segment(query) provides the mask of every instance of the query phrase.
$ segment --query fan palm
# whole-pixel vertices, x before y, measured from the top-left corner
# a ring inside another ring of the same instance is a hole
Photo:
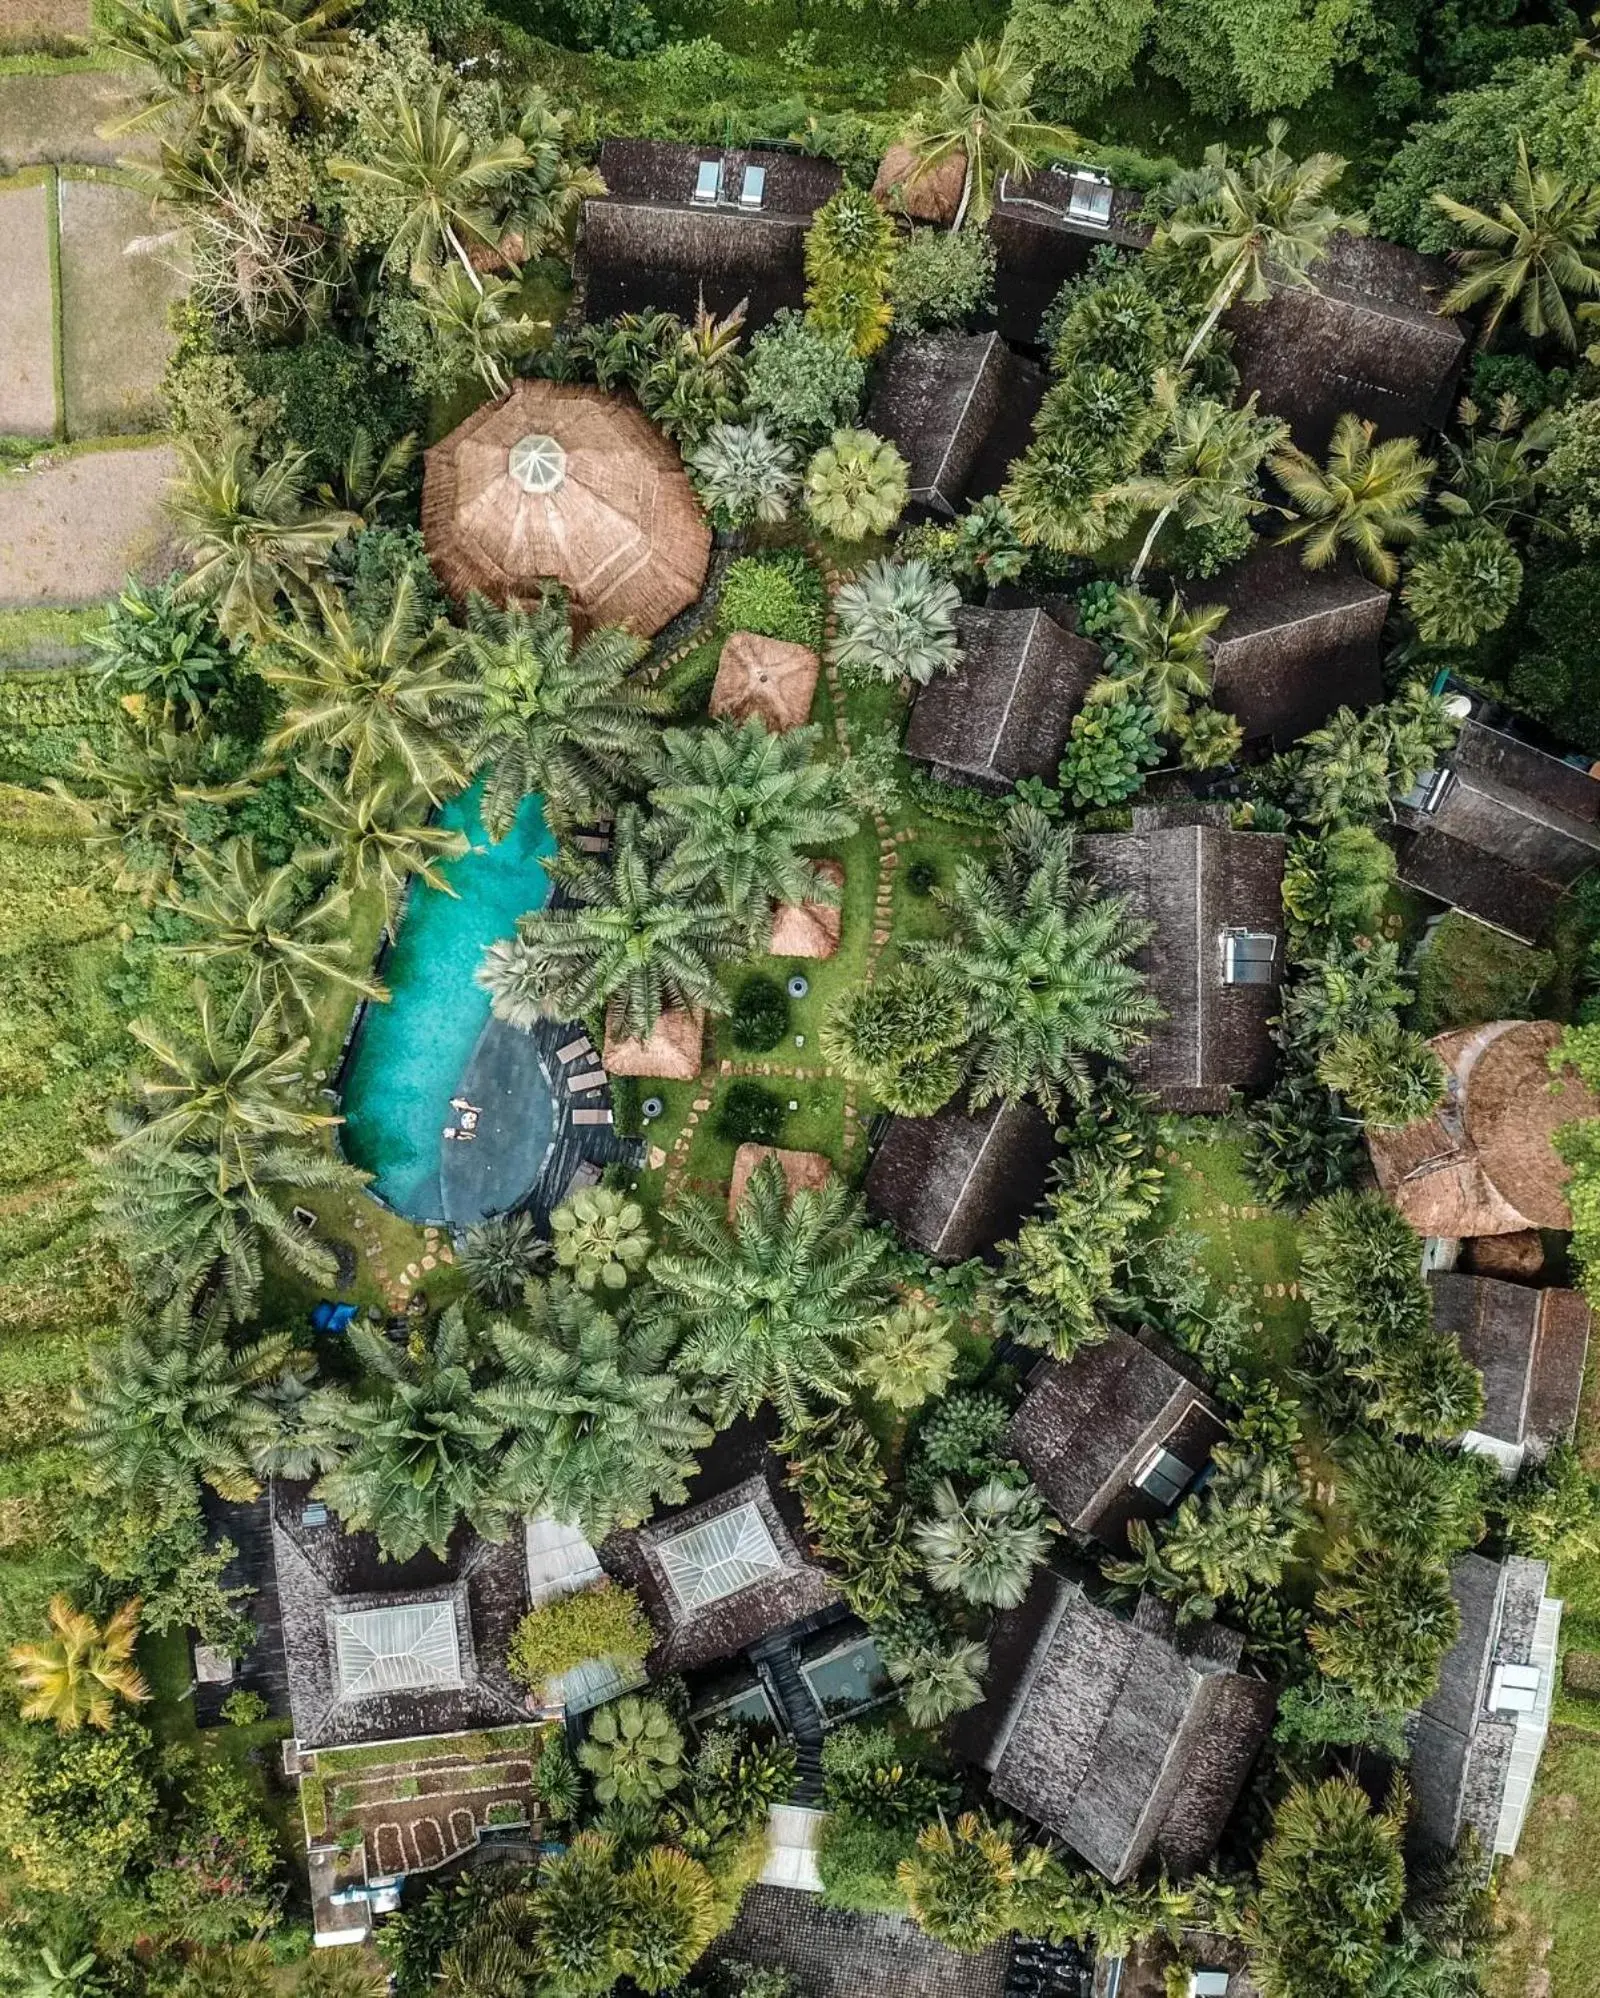
[[[134,1660],[141,1604],[137,1597],[122,1605],[102,1627],[86,1612],[76,1609],[64,1595],[56,1595],[47,1610],[51,1636],[43,1641],[14,1645],[9,1660],[27,1697],[20,1710],[25,1720],[52,1722],[61,1734],[76,1733],[85,1724],[104,1731],[112,1726],[118,1700],[138,1704],[151,1696]]]
[[[884,1661],[892,1678],[902,1685],[906,1716],[914,1727],[937,1729],[956,1714],[977,1705],[983,1696],[983,1675],[989,1658],[984,1644],[974,1641],[958,1641],[947,1649],[938,1644],[914,1642],[902,1648],[887,1648]]]
[[[1291,443],[1273,454],[1270,466],[1303,518],[1279,538],[1282,543],[1303,542],[1302,560],[1308,569],[1333,566],[1343,548],[1350,548],[1365,572],[1389,589],[1399,580],[1399,564],[1391,549],[1417,541],[1426,528],[1421,509],[1435,463],[1422,455],[1412,437],[1376,441],[1376,426],[1348,413],[1337,419],[1325,468]]]
[[[470,843],[464,832],[428,822],[428,794],[399,777],[388,777],[352,795],[313,770],[305,773],[321,795],[321,804],[301,807],[301,816],[330,834],[330,854],[338,855],[346,884],[356,892],[378,889],[391,916],[408,881],[418,877],[433,889],[453,897],[458,893],[440,865],[467,853]]]
[[[208,967],[228,969],[243,980],[233,1018],[269,1018],[281,1032],[294,1032],[313,1021],[320,986],[329,981],[372,1000],[387,1000],[387,988],[350,967],[354,949],[348,931],[350,892],[336,889],[308,903],[304,869],[294,861],[269,871],[262,870],[249,839],[231,841],[218,859],[198,852],[191,859],[192,893],[174,902],[197,934],[170,946],[175,954],[204,973]]]
[[[1129,576],[1135,586],[1151,557],[1160,532],[1174,515],[1185,528],[1199,529],[1221,525],[1259,510],[1256,482],[1261,462],[1288,438],[1287,426],[1281,420],[1257,416],[1255,392],[1238,409],[1210,398],[1180,400],[1172,377],[1158,377],[1156,404],[1167,412],[1168,429],[1158,451],[1155,471],[1123,482],[1110,496],[1141,510],[1153,509],[1155,515]]]
[[[662,711],[662,698],[630,675],[648,650],[646,643],[620,627],[602,627],[577,643],[564,598],[552,592],[538,607],[497,610],[481,595],[470,598],[464,648],[479,677],[470,760],[488,773],[482,803],[483,822],[492,840],[505,836],[525,796],[541,795],[552,823],[578,822],[612,805],[621,788],[636,781],[652,760],[657,734],[651,718]]]
[[[1275,284],[1311,289],[1310,272],[1337,230],[1356,232],[1363,226],[1356,216],[1343,213],[1329,200],[1348,163],[1336,155],[1319,151],[1298,163],[1282,149],[1288,126],[1280,119],[1269,123],[1267,148],[1234,161],[1223,146],[1209,147],[1205,157],[1207,196],[1172,215],[1158,234],[1158,243],[1197,260],[1215,279],[1206,314],[1192,336],[1179,366],[1186,371],[1228,307],[1239,298],[1258,305],[1270,299]]]
[[[363,1370],[361,1389],[353,1395],[329,1389],[320,1412],[320,1423],[344,1444],[343,1460],[318,1482],[317,1494],[337,1510],[348,1530],[373,1532],[385,1557],[404,1562],[425,1547],[443,1559],[452,1532],[463,1519],[487,1539],[502,1539],[515,1518],[502,1481],[506,1422],[490,1411],[482,1381],[484,1349],[458,1304],[445,1313],[421,1352],[395,1348],[379,1332],[358,1322],[351,1329],[351,1342]]]
[[[858,819],[840,804],[837,777],[831,765],[810,760],[821,730],[807,727],[774,734],[753,717],[742,724],[726,720],[698,730],[670,730],[662,740],[664,773],[650,800],[666,821],[663,837],[671,852],[664,885],[675,891],[719,893],[724,908],[759,928],[769,904],[837,900],[837,890],[798,849],[845,840],[857,830]]]
[[[1088,1095],[1090,1059],[1116,1060],[1160,1012],[1129,959],[1145,938],[1118,898],[1099,898],[1073,868],[1072,834],[1030,808],[1014,813],[999,860],[991,866],[967,857],[958,865],[951,888],[940,897],[953,921],[949,939],[912,944],[908,956],[945,969],[966,1002],[970,1032],[970,1099],[977,1108],[999,1096],[1014,1102],[1032,1093],[1053,1111],[1063,1090],[1079,1101]]]
[[[529,160],[522,138],[510,134],[482,143],[447,109],[448,82],[441,77],[419,103],[412,100],[399,80],[395,85],[390,142],[365,161],[336,156],[328,163],[331,178],[392,199],[397,212],[384,262],[407,258],[413,282],[423,282],[442,254],[455,256],[473,289],[484,289],[463,238],[492,249],[497,247],[501,229],[491,203],[506,194]]]
[[[540,1015],[575,1019],[614,1004],[620,1033],[647,1037],[667,1007],[726,1008],[715,980],[715,964],[744,955],[748,941],[745,923],[719,906],[691,899],[668,885],[673,862],[649,851],[643,818],[635,807],[619,810],[607,862],[562,858],[559,875],[579,906],[525,915],[518,947],[494,946],[478,973],[498,1016],[524,1026]]]
[[[348,791],[360,794],[396,765],[433,803],[465,782],[465,770],[450,743],[472,701],[472,691],[457,671],[456,641],[446,625],[423,627],[414,572],[406,568],[397,582],[389,615],[378,628],[355,622],[334,592],[317,592],[318,629],[304,622],[276,629],[257,655],[263,677],[281,693],[287,707],[282,721],[267,743],[269,753],[313,747],[338,757]]]
[[[913,1536],[934,1586],[980,1606],[1005,1609],[1018,1607],[1026,1594],[1033,1569],[1048,1555],[1051,1534],[1038,1493],[1030,1486],[1019,1489],[991,1477],[964,1501],[947,1479],[940,1479],[932,1491],[933,1515],[913,1527]]]
[[[1220,606],[1186,612],[1175,592],[1164,607],[1139,590],[1119,591],[1112,627],[1115,642],[1111,654],[1111,671],[1090,690],[1091,701],[1137,700],[1150,709],[1162,733],[1177,733],[1188,715],[1191,703],[1205,698],[1211,686],[1208,644],[1228,614]]]
[[[655,1502],[681,1503],[697,1452],[712,1441],[713,1431],[697,1417],[670,1363],[671,1331],[660,1324],[622,1323],[590,1296],[560,1278],[529,1288],[526,1322],[500,1321],[490,1332],[504,1376],[483,1397],[483,1406],[503,1421],[511,1439],[505,1468],[506,1484],[522,1508],[578,1525],[594,1543],[618,1526],[633,1526],[649,1515]]]
[[[178,734],[167,728],[151,734],[131,724],[120,724],[105,755],[80,743],[77,778],[88,789],[86,844],[107,869],[118,892],[134,893],[147,908],[169,887],[182,860],[201,844],[198,828],[205,819],[192,808],[226,806],[251,795],[252,781],[217,779],[218,744],[200,729]],[[77,805],[83,802],[57,785],[57,791]]]
[[[1600,292],[1600,184],[1577,188],[1558,175],[1531,169],[1525,140],[1519,133],[1517,163],[1510,192],[1491,215],[1436,190],[1432,199],[1465,235],[1468,245],[1452,255],[1461,276],[1439,309],[1445,313],[1462,312],[1492,300],[1478,337],[1485,348],[1491,343],[1506,312],[1515,305],[1522,330],[1533,340],[1549,335],[1569,349],[1578,344],[1569,297],[1589,298]]]
[[[958,232],[969,218],[980,228],[992,214],[997,180],[1008,173],[1025,180],[1045,155],[1072,151],[1082,143],[1070,129],[1038,120],[1032,106],[1034,79],[1008,26],[996,45],[977,40],[967,46],[943,78],[920,73],[916,81],[932,86],[936,94],[923,126],[908,135],[917,162],[916,176],[931,172],[947,158],[962,157],[965,165],[962,194],[951,227]]]
[[[280,593],[299,602],[313,575],[322,569],[334,544],[361,524],[357,516],[340,510],[308,510],[305,503],[308,455],[289,449],[264,468],[255,467],[250,438],[235,432],[214,461],[191,439],[177,438],[181,473],[166,504],[193,564],[185,591],[213,598],[217,623],[227,637],[260,633],[270,621]]]
[[[860,1343],[888,1300],[884,1238],[863,1230],[859,1205],[839,1180],[789,1196],[781,1168],[770,1158],[756,1169],[730,1226],[720,1204],[694,1197],[680,1202],[670,1216],[678,1246],[656,1252],[649,1269],[663,1307],[686,1334],[676,1366],[707,1381],[718,1424],[770,1401],[790,1428],[803,1424],[813,1397],[844,1402]]]

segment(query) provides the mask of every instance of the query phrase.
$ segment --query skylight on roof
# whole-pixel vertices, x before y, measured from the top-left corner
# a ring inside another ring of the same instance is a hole
[[[454,1688],[463,1684],[454,1605],[448,1598],[334,1613],[331,1617],[340,1693],[347,1700],[391,1691]]]
[[[718,159],[704,159],[699,162],[695,187],[691,199],[696,205],[715,205],[720,197],[722,169],[722,161]]]
[[[1109,227],[1111,216],[1113,190],[1109,179],[1086,171],[1078,171],[1071,176],[1068,214],[1072,219],[1099,227]]]
[[[782,1562],[763,1517],[754,1503],[746,1503],[660,1543],[657,1552],[680,1609],[689,1614],[735,1593],[782,1569]]]
[[[1231,984],[1274,984],[1274,967],[1278,940],[1273,934],[1242,931],[1229,931],[1224,934],[1224,982]]]

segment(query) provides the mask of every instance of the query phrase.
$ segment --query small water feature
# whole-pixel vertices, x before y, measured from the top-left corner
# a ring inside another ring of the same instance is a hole
[[[433,1221],[477,1218],[449,1212],[441,1186],[441,1157],[453,1148],[441,1133],[460,1119],[450,1105],[471,1070],[479,1088],[487,1082],[473,1056],[491,1016],[488,998],[473,977],[488,944],[511,934],[518,916],[547,903],[551,885],[542,863],[556,850],[537,797],[526,799],[502,841],[490,843],[480,818],[481,781],[443,806],[438,821],[467,835],[470,850],[442,868],[455,896],[414,883],[383,976],[393,995],[388,1005],[368,1004],[352,1052],[343,1089],[344,1150],[352,1162],[374,1175],[373,1190],[387,1205],[411,1219]],[[550,1139],[553,1113],[548,1084],[532,1052],[498,1083],[506,1100],[485,1101],[470,1153],[500,1207],[529,1190]],[[524,1182],[506,1194],[507,1172]]]

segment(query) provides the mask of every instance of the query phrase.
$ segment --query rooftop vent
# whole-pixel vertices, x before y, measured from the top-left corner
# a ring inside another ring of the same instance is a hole
[[[763,206],[767,169],[763,166],[751,164],[744,168],[739,203],[742,210],[758,210]]]
[[[322,1501],[312,1500],[306,1502],[302,1509],[301,1522],[304,1527],[313,1528],[327,1525],[329,1517],[327,1505]]]
[[[1227,931],[1223,939],[1223,978],[1229,984],[1271,985],[1274,981],[1277,940],[1274,934],[1243,931]]]
[[[698,205],[715,205],[720,198],[722,164],[721,159],[704,159],[699,164],[696,183],[692,197],[693,202]]]
[[[1071,175],[1068,211],[1069,218],[1097,228],[1108,228],[1111,220],[1113,189],[1110,179],[1086,170],[1078,170]]]

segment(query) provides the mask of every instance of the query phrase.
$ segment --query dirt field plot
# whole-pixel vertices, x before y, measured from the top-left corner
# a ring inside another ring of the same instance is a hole
[[[90,0],[0,0],[0,48],[35,45],[45,40],[56,42],[68,38],[87,44],[90,33]]]
[[[0,434],[49,438],[55,423],[51,334],[52,317],[45,185],[41,184],[0,191]]]
[[[108,71],[0,77],[0,174],[45,162],[72,162],[110,166],[123,157],[153,155],[158,143],[150,133],[131,133],[111,139],[101,137],[97,128],[126,117],[134,107],[127,80]]]
[[[116,593],[130,568],[148,577],[162,576],[176,561],[169,528],[161,503],[164,486],[177,467],[171,448],[155,445],[87,452],[31,471],[0,476],[0,606],[68,605],[92,602]]]
[[[160,232],[147,198],[114,183],[79,180],[63,175],[60,184],[64,352],[68,435],[74,437],[137,432],[157,427],[160,416],[160,383],[173,339],[167,321],[168,305],[182,293],[183,285],[171,265],[172,247],[129,256],[127,245]]]

